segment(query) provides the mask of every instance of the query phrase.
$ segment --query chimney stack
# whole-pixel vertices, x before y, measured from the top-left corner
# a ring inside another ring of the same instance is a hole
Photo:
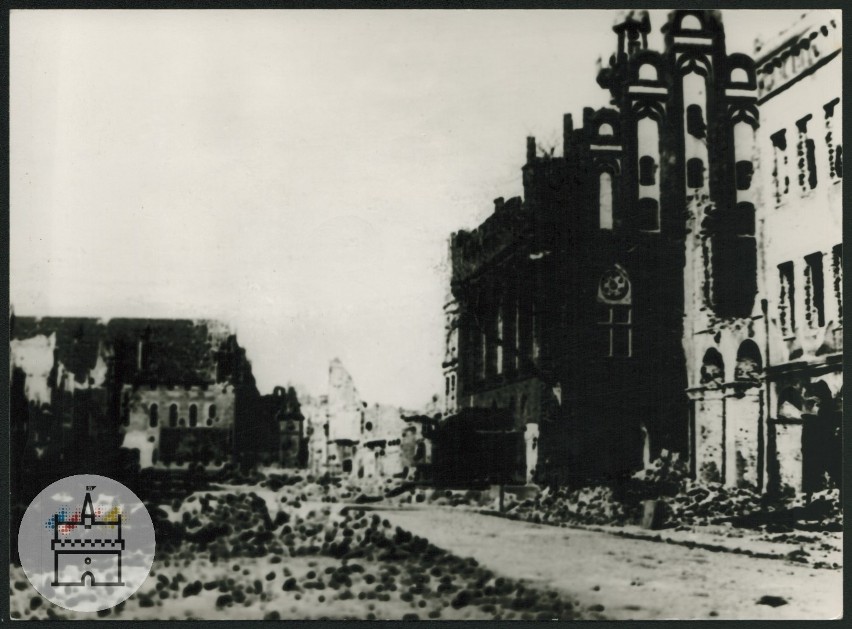
[[[536,144],[535,137],[531,136],[527,136],[527,155],[526,160],[529,165],[534,162],[536,155]]]

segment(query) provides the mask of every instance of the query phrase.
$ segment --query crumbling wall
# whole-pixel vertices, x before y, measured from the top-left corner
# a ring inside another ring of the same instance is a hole
[[[762,408],[760,391],[753,390],[740,396],[736,395],[727,398],[726,403],[727,440],[726,447],[726,485],[734,487],[758,488],[758,427],[761,420]]]
[[[10,344],[11,357],[13,366],[21,370],[25,376],[24,389],[26,397],[29,402],[38,406],[51,404],[51,394],[48,382],[51,373],[54,367],[54,353],[56,345],[56,334],[47,335],[40,334],[30,338],[12,340]]]
[[[793,491],[798,492],[802,490],[803,471],[802,460],[802,422],[774,422],[773,428],[776,472],[779,488],[782,493]]]
[[[706,482],[722,482],[724,454],[725,410],[724,399],[721,392],[707,392],[704,398],[695,401],[695,437],[696,441],[695,450],[695,466],[697,477]]]

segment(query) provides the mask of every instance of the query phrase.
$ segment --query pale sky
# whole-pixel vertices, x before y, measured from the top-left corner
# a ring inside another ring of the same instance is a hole
[[[595,84],[595,60],[615,52],[614,11],[59,11],[17,11],[11,12],[10,81],[10,298],[18,315],[115,317],[220,318],[232,323],[248,353],[261,391],[292,381],[319,395],[325,391],[329,360],[340,357],[366,401],[419,407],[442,388],[443,324],[447,239],[451,231],[474,227],[493,211],[493,198],[520,195],[526,135],[561,153],[561,116],[570,111],[579,125],[583,106],[606,106],[608,95]],[[801,11],[725,11],[728,51],[751,53],[756,35],[766,39],[792,23]],[[666,11],[651,11],[652,46],[660,50]]]

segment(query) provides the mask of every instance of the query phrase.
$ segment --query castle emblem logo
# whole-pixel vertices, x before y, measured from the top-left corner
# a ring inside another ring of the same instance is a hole
[[[74,611],[89,612],[113,607],[133,594],[147,578],[154,556],[155,543],[153,525],[146,508],[134,493],[122,484],[106,477],[91,475],[79,475],[57,481],[42,491],[30,505],[23,518],[19,532],[18,547],[22,567],[36,591],[55,604]]]

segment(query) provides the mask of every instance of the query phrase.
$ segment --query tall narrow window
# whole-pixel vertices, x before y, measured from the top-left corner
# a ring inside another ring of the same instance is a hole
[[[655,184],[656,180],[655,174],[656,166],[654,158],[651,156],[646,155],[641,157],[639,160],[639,184],[645,186],[650,186]]]
[[[169,408],[169,427],[176,427],[178,422],[178,408],[176,404],[171,404]]]
[[[842,243],[833,247],[832,254],[833,280],[833,289],[838,311],[838,322],[842,326],[843,316],[843,308],[842,253]]]
[[[629,357],[633,356],[632,303],[632,297],[629,279],[625,270],[619,265],[615,265],[604,272],[599,281],[597,298],[598,304],[597,326],[599,331],[599,351],[601,355],[608,357]]]
[[[736,163],[736,182],[737,190],[747,190],[750,188],[754,171],[753,164],[750,160],[741,160]]]
[[[705,137],[706,131],[706,127],[701,106],[697,104],[691,104],[686,108],[687,126],[687,132],[691,135],[700,139]]]
[[[808,137],[808,131],[807,126],[812,117],[810,114],[796,122],[798,133],[797,155],[798,159],[798,180],[800,188],[803,192],[816,187],[817,179],[815,153],[815,146],[813,140]]]
[[[215,419],[217,410],[215,404],[211,404],[208,408],[208,418],[211,419]]]
[[[599,214],[600,228],[611,230],[613,227],[613,196],[612,175],[607,172],[602,172],[599,178]]]
[[[197,405],[193,404],[189,406],[189,425],[194,428],[197,424],[198,416],[198,410]]]
[[[813,328],[825,326],[823,268],[822,253],[818,252],[805,257],[806,264],[805,273],[805,314],[808,325]]]
[[[771,135],[770,138],[773,144],[774,152],[774,170],[772,174],[775,187],[776,204],[780,204],[782,199],[789,191],[789,177],[787,173],[787,151],[786,129],[782,129]]]
[[[842,144],[835,142],[834,131],[834,118],[835,108],[839,103],[840,99],[836,98],[824,105],[826,134],[825,138],[828,151],[830,175],[834,179],[838,179],[842,178]],[[842,141],[842,138],[836,138]]]
[[[150,405],[149,410],[149,424],[152,428],[158,426],[158,406],[156,403]]]
[[[497,316],[496,327],[495,366],[496,374],[499,375],[503,373],[503,336],[504,338],[503,329],[503,320],[502,311],[498,309]]]
[[[519,367],[519,358],[521,351],[521,330],[520,321],[521,317],[520,304],[520,298],[516,296],[516,300],[514,306],[515,310],[514,325],[514,345],[513,343],[514,350],[512,353],[512,360],[513,370],[517,371]]]
[[[795,295],[794,266],[792,260],[778,265],[780,284],[779,307],[779,317],[782,334],[786,337],[793,335],[796,329],[795,308]]]
[[[692,158],[687,161],[687,187],[692,188],[702,188],[704,185],[704,166],[703,161],[699,158]]]
[[[480,359],[480,377],[484,380],[487,374],[488,356],[488,341],[486,332],[482,331],[480,335],[481,352]]]
[[[532,338],[531,353],[533,360],[537,359],[540,354],[540,327],[541,323],[538,315],[536,302],[533,300],[531,311],[531,322],[530,322]]]
[[[600,315],[598,319],[598,325],[601,331],[602,349],[603,355],[609,357],[632,357],[632,312],[630,306],[612,306],[602,306]]]

